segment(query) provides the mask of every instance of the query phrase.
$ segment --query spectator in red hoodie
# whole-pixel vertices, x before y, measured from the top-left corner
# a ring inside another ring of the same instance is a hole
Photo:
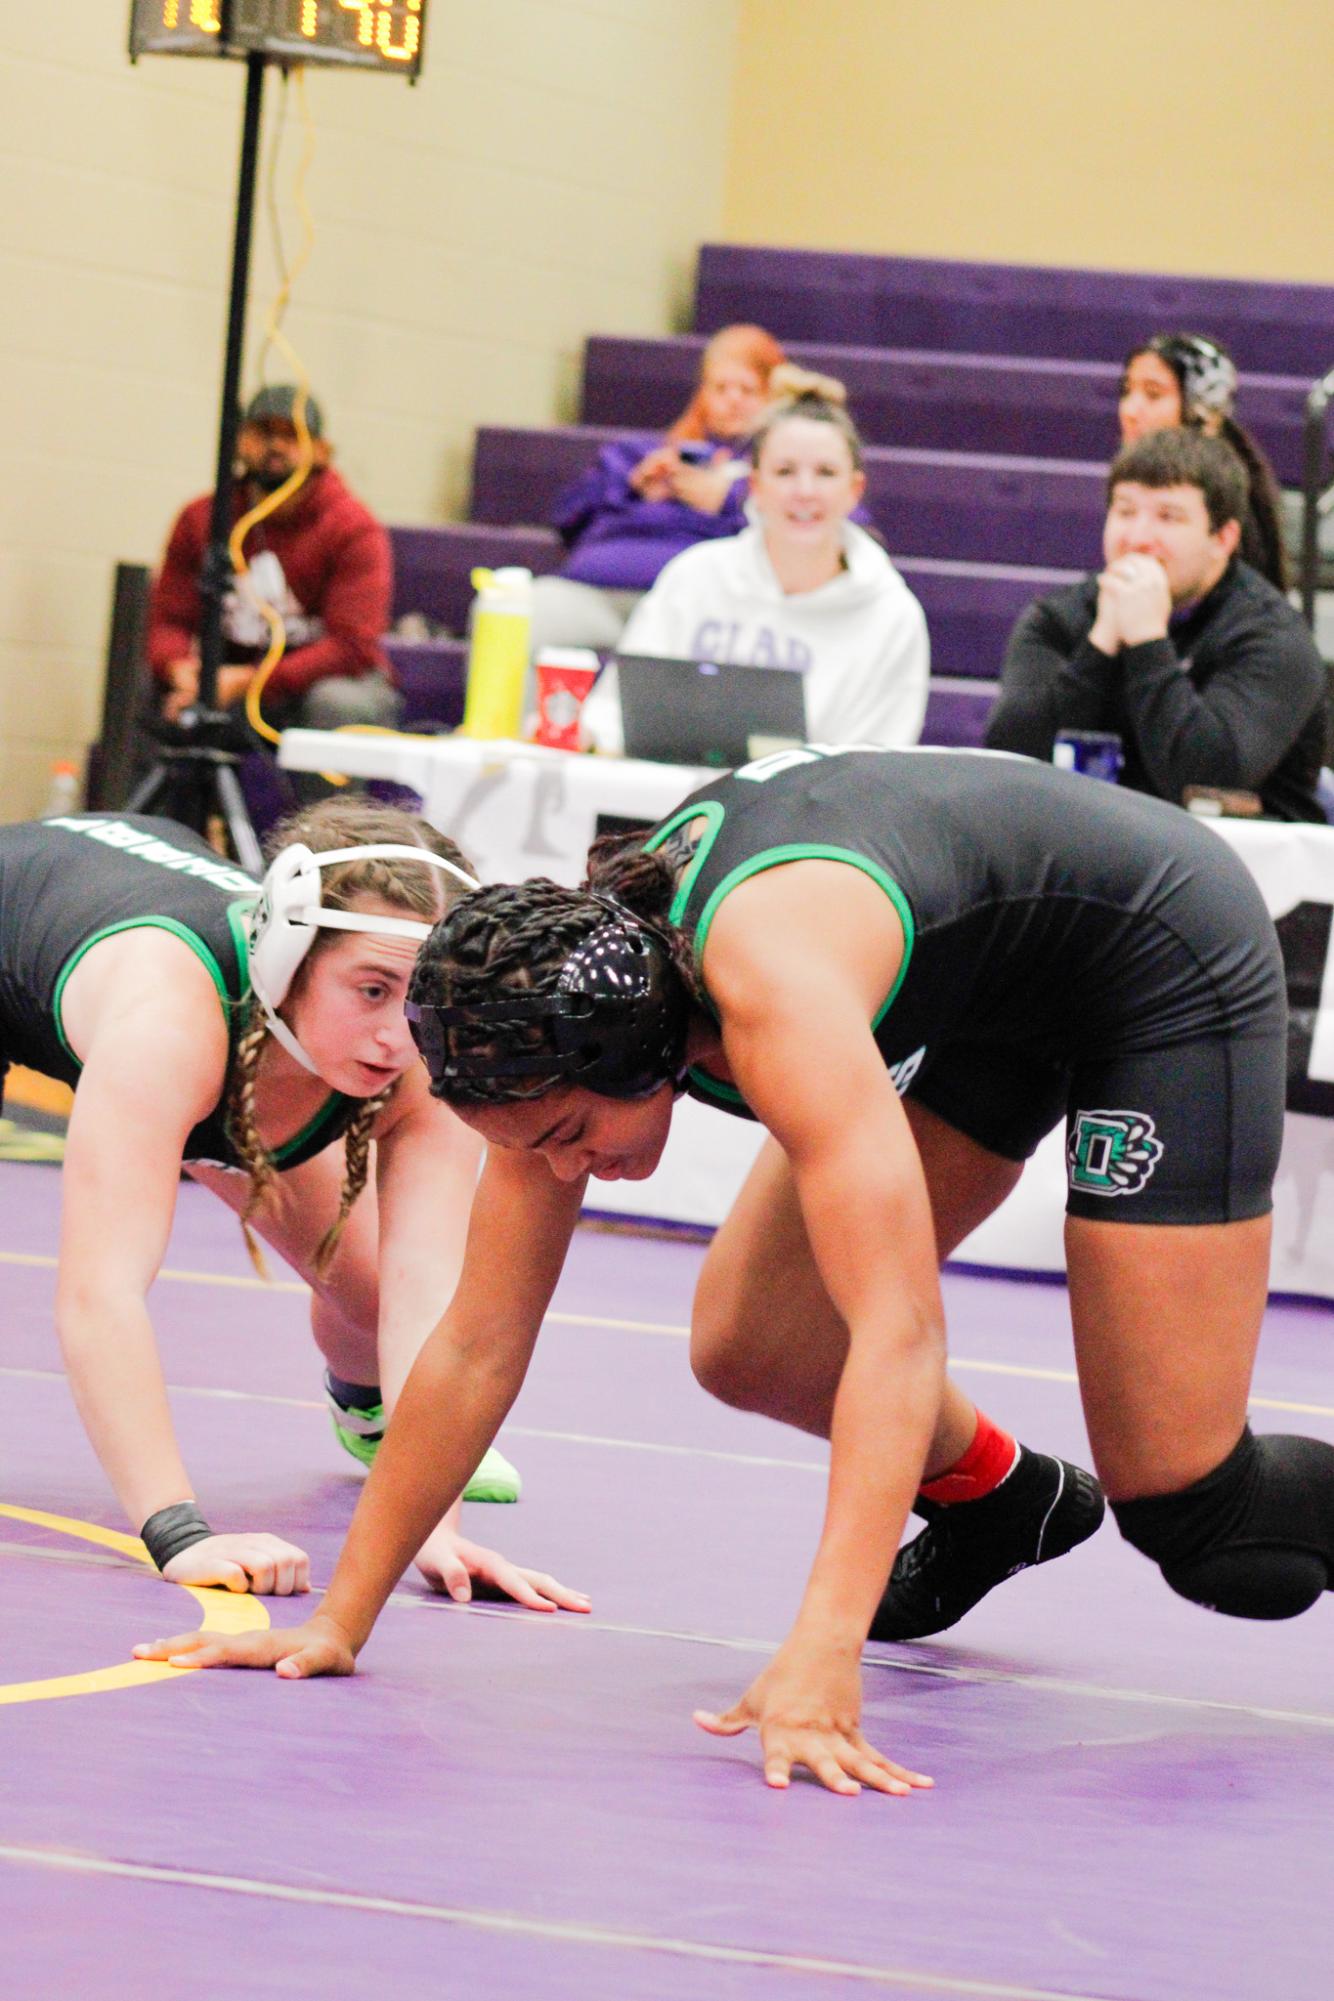
[[[248,578],[229,589],[223,608],[224,651],[218,686],[219,707],[241,704],[269,641],[269,629],[251,598],[258,597],[279,610],[286,628],[286,649],[264,689],[263,714],[277,727],[335,728],[348,723],[396,724],[401,705],[380,640],[390,620],[392,562],[387,532],[333,470],[320,407],[308,397],[305,412],[315,460],[305,483],[245,537]],[[162,714],[173,721],[197,698],[199,682],[198,636],[202,620],[199,578],[208,540],[212,495],[190,501],[174,524],[152,594],[147,642],[149,662],[162,691]],[[234,521],[285,482],[298,465],[299,447],[293,414],[298,391],[287,384],[261,388],[246,408],[238,437],[238,471],[231,515]]]

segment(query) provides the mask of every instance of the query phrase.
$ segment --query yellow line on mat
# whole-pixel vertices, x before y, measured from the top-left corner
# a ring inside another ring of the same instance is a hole
[[[176,1678],[191,1673],[163,1662],[129,1660],[119,1664],[82,1673],[0,1685],[0,1705],[36,1701],[103,1692]],[[108,1548],[131,1560],[148,1566],[151,1562],[141,1539],[90,1522],[0,1503],[0,1515]],[[262,1601],[251,1595],[183,1586],[202,1608],[201,1627],[206,1621],[212,1630],[232,1632],[267,1628],[271,1622]]]

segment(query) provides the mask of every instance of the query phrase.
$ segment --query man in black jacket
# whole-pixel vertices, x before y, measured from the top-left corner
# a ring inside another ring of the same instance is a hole
[[[1194,430],[1152,432],[1123,450],[1110,469],[1103,571],[1032,603],[1011,634],[998,701],[986,727],[987,746],[1050,760],[1055,734],[1067,728],[1112,731],[1124,740],[1124,785],[1179,803],[1191,784],[1257,792],[1267,816],[1287,820],[1323,821],[1314,792],[1324,750],[1325,669],[1303,620],[1280,593],[1236,556],[1247,495],[1246,472],[1229,446]]]

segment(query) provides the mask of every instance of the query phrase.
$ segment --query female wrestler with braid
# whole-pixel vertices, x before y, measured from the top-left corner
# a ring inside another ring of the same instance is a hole
[[[695,1304],[691,1359],[702,1381],[724,1399],[831,1437],[825,1528],[793,1632],[734,1709],[698,1720],[719,1735],[759,1729],[770,1784],[803,1763],[831,1790],[911,1792],[921,1777],[884,1759],[860,1734],[859,1656],[865,1636],[904,1638],[941,1629],[1015,1569],[1083,1539],[1102,1512],[1096,1485],[1058,1462],[1018,1453],[947,1384],[937,1261],[1004,1199],[1043,1133],[1065,1121],[1068,1170],[1066,1247],[1075,1348],[1093,1451],[1121,1532],[1183,1597],[1241,1618],[1290,1618],[1334,1585],[1334,1446],[1311,1438],[1251,1435],[1246,1400],[1266,1295],[1272,1181],[1281,1140],[1286,1062],[1284,980],[1275,932],[1250,875],[1212,830],[1164,803],[1006,755],[851,748],[781,751],[705,786],[645,842],[592,853],[588,891],[535,882],[466,895],[433,933],[415,971],[408,1007],[437,1093],[489,1142],[461,1279],[448,1313],[420,1353],[321,1609],[295,1632],[177,1639],[143,1651],[185,1662],[274,1664],[287,1675],[347,1672],[433,1511],[449,1498],[517,1393],[589,1176],[643,1178],[657,1164],[679,1090],[762,1122],[772,1135],[705,1260]],[[906,1517],[914,1507],[929,1526],[893,1560]]]
[[[360,800],[324,803],[280,829],[261,907],[279,925],[275,883],[303,868],[304,919],[281,923],[294,947],[283,993],[261,987],[255,911],[260,887],[173,821],[85,813],[0,829],[0,1073],[13,1060],[76,1086],[65,1160],[56,1316],[70,1384],[91,1441],[126,1514],[169,1581],[283,1595],[309,1588],[304,1551],[268,1532],[213,1533],[200,1509],[175,1438],[145,1298],[165,1253],[182,1166],[239,1214],[257,1262],[251,1226],[312,1285],[311,1317],[339,1439],[368,1462],[403,1379],[457,1282],[480,1146],[454,1115],[432,1100],[403,1016],[403,998],[421,938],[470,878],[457,848],[423,821]],[[458,1538],[452,1513],[425,1533],[417,1559],[430,1581],[462,1598],[476,1577],[532,1606],[582,1604],[574,1593]],[[478,1468],[481,1498],[518,1479],[497,1453]]]

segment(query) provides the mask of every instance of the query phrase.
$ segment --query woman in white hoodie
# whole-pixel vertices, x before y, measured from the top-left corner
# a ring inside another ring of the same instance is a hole
[[[849,519],[865,489],[861,441],[844,407],[841,386],[818,377],[819,388],[801,386],[769,409],[752,438],[748,527],[735,537],[694,546],[671,560],[634,612],[619,644],[621,653],[793,669],[804,675],[807,736],[822,743],[909,746],[919,739],[925,711],[929,673],[929,642],[922,608],[875,539]],[[624,749],[615,663],[607,668],[585,707],[585,731],[596,749],[618,753]]]

